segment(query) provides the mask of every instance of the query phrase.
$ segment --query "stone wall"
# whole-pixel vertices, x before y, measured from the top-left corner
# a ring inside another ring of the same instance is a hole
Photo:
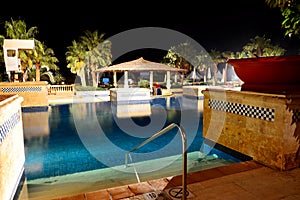
[[[6,200],[13,199],[24,170],[25,157],[24,148],[23,129],[22,122],[21,103],[23,100],[23,98],[16,95],[0,95],[0,199]]]
[[[17,94],[22,97],[24,98],[24,100],[21,105],[23,107],[48,107],[48,95],[47,82],[42,81],[38,82],[34,82],[1,82],[0,85],[0,95],[13,94]]]
[[[208,89],[203,91],[204,97],[203,132],[203,137],[249,156],[255,160],[267,166],[281,170],[286,170],[298,167],[300,166],[300,157],[299,153],[300,139],[300,95],[280,95],[240,91],[231,91]]]

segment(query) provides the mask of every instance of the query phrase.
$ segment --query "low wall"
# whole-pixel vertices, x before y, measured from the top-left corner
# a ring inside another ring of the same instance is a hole
[[[39,81],[35,81],[37,82],[1,82],[0,85],[0,95],[13,94],[17,94],[22,97],[23,97],[24,100],[21,105],[23,107],[48,107],[48,95],[47,82]]]
[[[219,90],[209,89],[202,91],[204,96],[203,131],[203,137],[249,156],[255,160],[267,166],[281,170],[286,170],[298,167],[300,166],[300,156],[299,152],[300,144],[300,95],[278,95],[241,91]]]
[[[13,199],[24,170],[25,157],[24,148],[23,128],[22,121],[21,103],[24,98],[17,95],[0,95],[0,199],[6,200]]]
[[[113,101],[120,103],[122,102],[125,103],[135,102],[144,101],[144,100],[149,101],[151,97],[150,96],[150,89],[144,88],[113,88],[111,89],[110,90],[110,100]]]
[[[48,88],[48,95],[52,95],[65,96],[74,96],[75,94],[75,84],[70,84],[72,85],[48,85],[47,90]]]
[[[194,85],[192,86],[183,86],[182,89],[182,93],[184,96],[191,97],[197,97],[199,99],[203,99],[202,89],[203,90],[204,90],[210,86],[202,85]]]

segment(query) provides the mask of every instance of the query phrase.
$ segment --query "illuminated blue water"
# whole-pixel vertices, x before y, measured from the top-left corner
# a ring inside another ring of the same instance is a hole
[[[23,113],[24,128],[25,158],[25,175],[28,180],[57,176],[98,169],[120,165],[124,165],[125,152],[131,149],[162,128],[172,123],[185,124],[186,128],[188,145],[188,152],[199,151],[203,142],[202,133],[202,109],[197,109],[198,101],[191,101],[197,104],[190,106],[191,102],[189,102],[187,107],[184,106],[182,97],[170,97],[168,98],[156,98],[150,101],[151,113],[145,116],[130,117],[130,122],[128,117],[118,118],[113,111],[112,106],[110,102],[100,102],[54,105],[49,106],[48,111]],[[152,159],[175,155],[180,155],[182,151],[180,135],[177,128],[151,142],[138,150],[134,161],[152,160]],[[239,160],[227,154],[215,150],[210,153],[217,153],[218,156],[237,161]],[[141,104],[139,109],[144,108],[148,104]],[[136,123],[136,127],[131,125]]]

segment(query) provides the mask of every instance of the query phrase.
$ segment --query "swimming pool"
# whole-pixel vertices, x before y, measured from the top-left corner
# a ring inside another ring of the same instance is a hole
[[[108,101],[99,102],[81,103],[50,105],[47,111],[33,112],[23,112],[22,116],[24,129],[25,159],[25,177],[29,180],[59,176],[119,166],[124,165],[125,153],[152,135],[168,125],[172,123],[182,124],[187,134],[187,140],[188,152],[195,152],[199,151],[203,143],[202,132],[202,100],[189,99],[179,96],[177,97],[170,97],[156,98],[152,99],[148,102],[142,102],[131,105],[115,105]],[[132,156],[135,162],[139,162],[174,156],[181,156],[182,150],[180,133],[174,129],[136,151]],[[238,162],[241,160],[214,149],[209,154],[216,154],[220,157]],[[152,170],[158,170],[168,165],[175,160],[175,158],[162,164],[156,168],[153,166]],[[118,115],[127,112],[127,115]],[[141,172],[146,169],[138,169]]]

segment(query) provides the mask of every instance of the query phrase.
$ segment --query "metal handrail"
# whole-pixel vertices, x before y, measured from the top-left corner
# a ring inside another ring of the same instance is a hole
[[[186,134],[184,128],[180,125],[175,124],[177,123],[173,123],[171,124],[155,134],[138,145],[127,152],[125,156],[125,165],[127,168],[128,164],[128,157],[130,153],[140,148],[150,142],[169,131],[174,128],[177,127],[179,130],[181,135],[182,141],[182,200],[186,200],[187,196],[186,194],[187,190],[187,152],[186,145],[187,147]]]

